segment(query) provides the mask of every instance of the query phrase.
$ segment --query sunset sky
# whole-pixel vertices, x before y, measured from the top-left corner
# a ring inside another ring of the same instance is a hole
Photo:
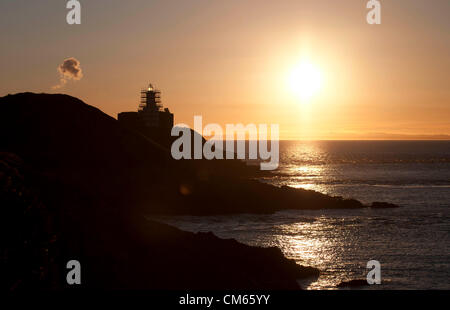
[[[136,110],[139,102],[139,90],[151,82],[162,91],[163,104],[175,114],[175,123],[193,124],[193,115],[202,115],[205,123],[257,123],[279,124],[281,139],[326,139],[425,138],[431,135],[450,135],[450,0],[382,0],[382,25],[369,25],[366,21],[366,0],[327,1],[323,0],[262,1],[234,0],[180,1],[124,0],[82,1],[82,25],[66,24],[66,0],[1,0],[0,5],[0,36],[2,44],[0,52],[0,96],[25,91],[70,94],[114,117],[120,112]],[[79,81],[70,81],[60,89],[52,89],[59,82],[58,65],[71,56],[80,61],[84,76]],[[292,73],[304,62],[314,70],[296,81],[303,87],[320,75],[317,87],[308,99],[298,95],[292,85]]]

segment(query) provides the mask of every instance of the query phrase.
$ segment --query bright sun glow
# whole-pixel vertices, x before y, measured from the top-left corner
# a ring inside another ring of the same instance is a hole
[[[293,68],[289,75],[288,79],[288,83],[291,91],[300,99],[304,102],[312,97],[320,90],[321,86],[321,75],[319,70],[312,64],[308,62],[303,62]]]

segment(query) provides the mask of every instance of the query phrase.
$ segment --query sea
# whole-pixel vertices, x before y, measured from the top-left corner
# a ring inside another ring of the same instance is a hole
[[[198,217],[192,216],[162,217],[162,221],[192,232],[212,232],[220,238],[232,238],[249,245],[280,248],[286,257],[293,259],[299,264],[317,267],[321,270],[320,278],[304,280],[300,283],[304,289],[335,289],[340,282],[355,279],[365,279],[369,270],[366,264],[371,260],[379,260],[381,269],[381,284],[361,287],[360,289],[450,289],[450,141],[280,141],[280,168],[260,178],[260,181],[278,186],[286,185],[292,187],[314,190],[325,194],[357,199],[364,203],[383,201],[398,204],[401,208],[391,209],[328,210],[284,211],[269,215],[243,214],[239,215]]]

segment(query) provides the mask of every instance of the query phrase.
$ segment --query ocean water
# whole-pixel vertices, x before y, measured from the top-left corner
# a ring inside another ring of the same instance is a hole
[[[369,260],[378,260],[381,264],[381,285],[371,286],[365,289],[450,289],[450,141],[326,141],[308,142],[280,141],[280,167],[260,180],[278,186],[284,185],[314,190],[331,195],[355,198],[363,202],[384,201],[398,204],[402,208],[394,209],[329,210],[307,211],[285,211],[270,215],[243,215],[198,217],[186,216],[160,219],[187,231],[211,231],[221,238],[233,238],[250,245],[279,247],[287,257],[294,259],[300,264],[318,267],[322,272],[318,280],[300,283],[307,289],[335,289],[337,284],[344,280],[365,279],[368,271],[365,266]]]

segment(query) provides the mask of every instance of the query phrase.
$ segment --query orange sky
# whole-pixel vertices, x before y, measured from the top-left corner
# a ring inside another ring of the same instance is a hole
[[[83,79],[69,83],[57,91],[75,96],[113,116],[122,111],[137,110],[140,89],[151,81],[161,90],[163,102],[175,115],[175,122],[192,125],[194,115],[202,115],[205,123],[276,123],[280,125],[281,139],[361,139],[384,138],[428,138],[432,135],[450,135],[450,1],[407,0],[382,1],[382,25],[366,24],[366,1],[354,0],[344,1],[233,1],[109,1],[107,6],[97,2],[83,2],[81,26],[65,25],[65,6],[61,2],[47,0],[37,3],[19,0],[0,4],[0,19],[2,46],[1,56],[0,95],[25,91],[50,92],[59,79],[56,68],[65,58],[74,57],[82,63]],[[322,81],[320,90],[305,105],[289,90],[287,79],[290,71],[305,57],[320,71]]]

